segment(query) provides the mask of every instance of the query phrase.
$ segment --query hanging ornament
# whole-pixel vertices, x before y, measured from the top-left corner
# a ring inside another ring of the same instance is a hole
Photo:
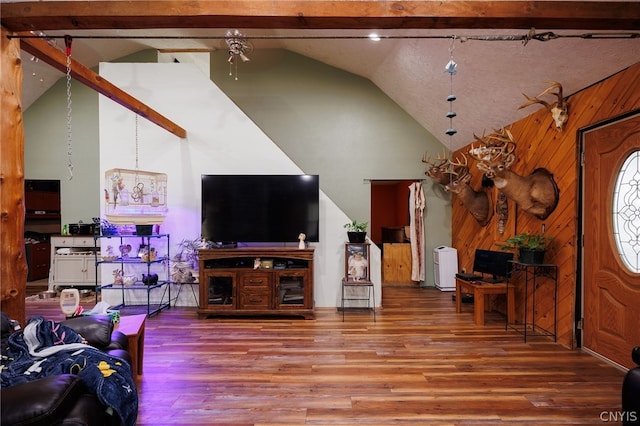
[[[450,107],[446,117],[449,118],[449,128],[444,132],[450,137],[456,134],[457,130],[453,126],[453,118],[457,115],[453,109],[453,102],[457,99],[453,92],[453,77],[457,72],[457,64],[453,58],[453,52],[454,48],[455,36],[453,36],[451,42],[449,50],[450,54],[450,58],[449,62],[445,65],[445,72],[450,74],[450,94],[447,98]]]
[[[450,74],[450,94],[446,99],[449,104],[449,110],[446,114],[446,116],[449,120],[449,127],[444,133],[450,137],[450,144],[449,149],[451,152],[452,146],[452,142],[451,138],[458,132],[453,125],[453,120],[457,115],[453,108],[453,102],[457,99],[453,92],[453,77],[457,72],[457,64],[453,58],[453,53],[456,36],[452,36],[451,43],[449,48],[450,58],[449,62],[445,65],[445,72]]]
[[[450,93],[445,100],[449,103],[449,110],[445,115],[449,120],[449,126],[444,133],[449,136],[449,155],[451,155],[453,143],[452,138],[457,133],[457,129],[453,126],[453,119],[458,115],[453,109],[453,102],[458,98],[454,95],[453,86],[453,77],[457,72],[457,64],[454,60],[453,55],[454,47],[456,36],[452,36],[449,50],[450,58],[448,62],[445,66],[445,72],[449,74],[450,78]],[[450,182],[450,185],[453,186],[454,174],[452,158],[449,158],[448,162]]]
[[[506,223],[508,219],[508,201],[506,195],[502,191],[498,191],[498,198],[496,204],[496,211],[498,215],[498,220],[496,224],[498,233],[501,235],[503,235],[505,231]]]
[[[455,75],[457,72],[456,70],[457,64],[452,58],[447,64],[445,67],[445,72],[447,72],[451,74],[451,75]]]

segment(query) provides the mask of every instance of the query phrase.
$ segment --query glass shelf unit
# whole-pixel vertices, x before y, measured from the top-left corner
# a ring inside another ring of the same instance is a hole
[[[171,296],[170,265],[170,234],[158,234],[156,235],[103,235],[94,237],[95,251],[95,265],[96,271],[107,265],[116,265],[120,267],[116,270],[122,271],[124,282],[112,282],[104,285],[96,277],[96,292],[101,291],[104,297],[105,291],[119,293],[121,302],[113,307],[114,309],[138,311],[142,308],[148,317],[152,316],[170,307]],[[113,248],[116,244],[121,256],[110,256],[100,252],[98,247],[102,247],[103,251]]]

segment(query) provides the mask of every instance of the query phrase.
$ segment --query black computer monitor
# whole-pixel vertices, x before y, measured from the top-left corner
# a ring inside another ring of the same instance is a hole
[[[511,270],[511,263],[508,261],[513,260],[514,256],[512,252],[492,251],[490,250],[476,249],[474,259],[474,264],[473,269],[474,273],[479,273],[483,275],[483,280],[489,282],[499,282],[510,276]],[[486,273],[489,277],[484,277]]]

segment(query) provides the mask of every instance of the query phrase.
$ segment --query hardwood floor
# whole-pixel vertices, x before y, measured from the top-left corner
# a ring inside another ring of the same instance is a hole
[[[471,305],[463,305],[463,313],[457,314],[449,293],[409,286],[383,288],[383,309],[378,310],[375,324],[369,312],[347,312],[345,323],[336,309],[316,309],[316,320],[290,319],[197,319],[195,308],[173,308],[147,319],[143,376],[139,383],[139,425],[248,425],[265,426],[322,425],[387,425],[602,424],[601,416],[620,411],[620,394],[623,372],[579,351],[568,350],[545,338],[529,338],[525,344],[520,334],[505,329],[503,316],[488,312],[486,326],[475,326]],[[56,302],[27,302],[27,316],[37,314],[62,319]]]

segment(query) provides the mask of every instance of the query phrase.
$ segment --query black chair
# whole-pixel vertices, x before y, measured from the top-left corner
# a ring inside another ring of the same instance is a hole
[[[632,351],[632,360],[637,366],[628,370],[623,381],[622,388],[622,403],[623,425],[640,425],[640,346],[636,346]]]

